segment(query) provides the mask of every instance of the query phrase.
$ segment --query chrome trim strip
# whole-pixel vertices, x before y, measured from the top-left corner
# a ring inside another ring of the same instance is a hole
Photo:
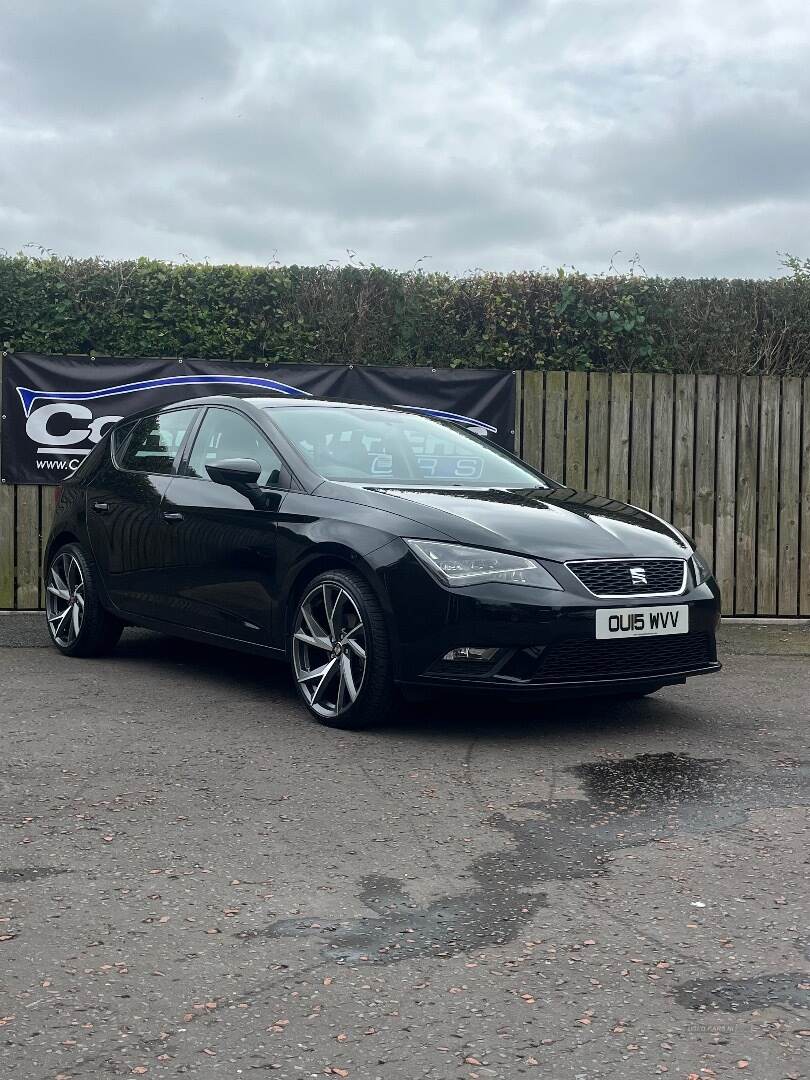
[[[599,599],[616,600],[672,597],[682,595],[686,590],[688,567],[688,559],[681,560],[676,558],[648,556],[650,557],[627,558],[575,559],[563,564],[589,594]],[[571,567],[577,564],[600,563],[630,563],[636,565],[640,565],[649,561],[683,562],[683,574],[681,587],[675,592],[645,593],[599,594],[592,591]]]

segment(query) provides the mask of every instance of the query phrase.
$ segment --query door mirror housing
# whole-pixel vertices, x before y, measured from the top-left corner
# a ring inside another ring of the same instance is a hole
[[[258,485],[258,480],[261,474],[261,466],[256,460],[249,458],[225,459],[206,465],[206,469],[212,481],[232,488],[249,500],[255,510],[268,511],[277,511],[283,497],[283,490],[266,490]],[[268,476],[268,483],[273,487],[286,489],[289,485],[289,476],[284,469],[276,469]]]
[[[230,459],[223,459],[217,462],[206,465],[206,471],[213,482],[243,490],[247,485],[256,485],[261,473],[261,466],[256,460],[248,458],[234,458]]]

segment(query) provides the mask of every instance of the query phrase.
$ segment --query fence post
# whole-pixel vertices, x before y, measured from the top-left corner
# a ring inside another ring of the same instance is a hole
[[[798,378],[788,378],[781,381],[781,409],[779,467],[778,553],[777,579],[778,583],[777,612],[780,616],[795,616],[798,612],[799,578],[799,564],[801,467],[802,463],[801,448],[802,381]]]
[[[568,487],[578,489],[585,489],[587,430],[587,411],[588,377],[587,372],[569,372],[567,391],[565,482]]]
[[[740,381],[738,420],[738,445],[736,551],[736,565],[735,578],[736,596],[735,613],[739,615],[750,615],[755,614],[757,529],[757,493],[758,471],[757,461],[759,432],[759,392],[760,378],[753,376],[743,376]]]
[[[610,446],[609,415],[609,375],[604,372],[592,372],[589,376],[589,419],[588,462],[586,486],[591,493],[601,496],[607,495]]]
[[[528,464],[541,471],[543,467],[543,451],[544,385],[544,373],[540,371],[525,371],[523,378],[523,414],[521,455]]]
[[[777,544],[779,476],[780,381],[777,377],[762,377],[760,388],[761,411],[760,419],[759,474],[757,485],[758,522],[757,537],[757,570],[756,615],[777,615]]]
[[[651,485],[651,508],[653,513],[668,521],[672,518],[673,429],[674,399],[674,388],[673,375],[659,373],[654,375],[653,436]]]
[[[557,482],[564,483],[565,460],[565,421],[566,399],[566,372],[555,370],[547,373],[545,379],[545,413],[544,436],[544,472]]]
[[[799,615],[810,616],[810,377],[806,377],[803,382],[802,461],[801,494],[801,547],[799,553],[800,574],[799,591]]]
[[[717,398],[717,375],[698,375],[697,380],[694,481],[694,509],[693,532],[697,546],[711,564],[715,566],[715,512],[717,495],[716,482]]]
[[[653,387],[653,377],[651,373],[637,372],[632,375],[632,422],[630,473],[630,502],[649,511],[651,504],[652,415]]]
[[[715,514],[715,574],[721,592],[723,615],[733,615],[735,611],[735,559],[736,503],[737,432],[738,410],[738,377],[724,374],[719,380],[718,421],[716,446],[717,462]]]

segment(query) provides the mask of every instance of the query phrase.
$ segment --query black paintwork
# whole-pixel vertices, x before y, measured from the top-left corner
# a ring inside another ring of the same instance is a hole
[[[380,598],[391,636],[397,681],[411,685],[472,683],[482,688],[506,688],[493,671],[451,673],[435,666],[444,653],[456,646],[499,646],[509,651],[537,650],[563,638],[593,639],[596,608],[678,602],[690,606],[690,631],[711,636],[711,655],[700,671],[718,670],[713,637],[719,614],[719,593],[713,578],[697,587],[690,575],[685,593],[670,601],[641,597],[612,601],[594,598],[562,564],[575,558],[688,557],[692,548],[676,529],[643,510],[613,500],[566,488],[537,474],[538,487],[519,490],[365,486],[328,481],[313,471],[272,421],[273,405],[318,408],[318,402],[214,397],[171,405],[200,410],[186,435],[175,473],[166,476],[122,471],[114,464],[109,431],[73,478],[64,485],[44,561],[66,540],[75,539],[89,547],[101,572],[105,605],[129,622],[255,652],[284,655],[294,604],[307,580],[328,567],[350,567],[363,575]],[[235,408],[258,424],[285,464],[276,487],[251,493],[183,474],[185,462],[206,406]],[[564,588],[560,591],[497,583],[450,589],[439,584],[410,551],[402,537],[438,540],[532,556],[549,568]],[[584,665],[581,685],[542,686],[543,693],[605,688],[605,680],[591,681]],[[627,688],[681,681],[690,672],[674,671],[645,680],[633,679]],[[511,692],[537,691],[537,683],[509,683]]]

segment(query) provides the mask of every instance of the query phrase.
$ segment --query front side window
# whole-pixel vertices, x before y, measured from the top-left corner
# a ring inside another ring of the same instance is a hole
[[[315,406],[273,406],[270,416],[317,473],[330,480],[384,485],[389,484],[428,487],[546,487],[542,478],[498,449],[456,427],[417,415],[370,408]]]
[[[224,460],[237,458],[252,459],[258,462],[261,468],[258,485],[272,487],[279,485],[282,465],[281,461],[266,438],[251,421],[230,409],[213,407],[208,409],[197,433],[187,467],[187,474],[205,480],[210,479],[205,466]]]
[[[157,474],[167,474],[171,473],[187,430],[198,410],[192,408],[171,411],[143,418],[134,424],[129,435],[122,443],[116,439],[115,444],[119,467],[126,470]]]

